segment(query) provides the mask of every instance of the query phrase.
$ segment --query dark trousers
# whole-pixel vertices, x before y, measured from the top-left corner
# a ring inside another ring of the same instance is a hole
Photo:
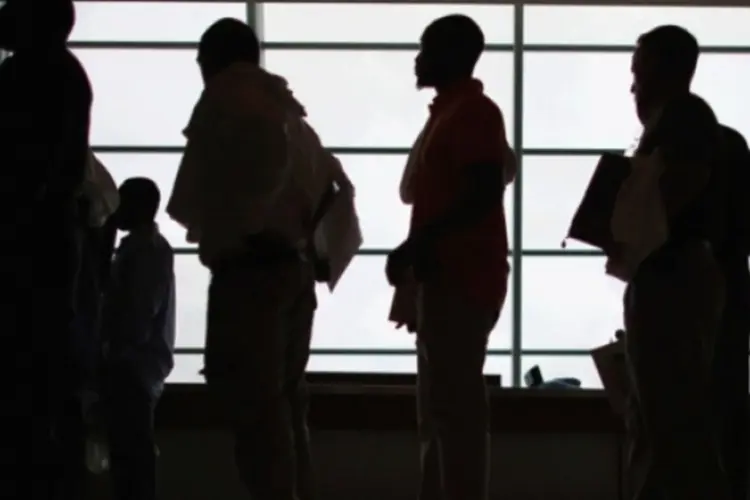
[[[307,388],[305,382],[305,371],[309,356],[313,315],[316,305],[312,266],[296,257],[267,261],[247,256],[233,259],[213,268],[209,292],[205,368],[206,384],[229,414],[235,439],[235,458],[240,477],[254,500],[309,500],[313,497],[307,417]]]
[[[31,403],[33,436],[32,477],[33,497],[41,499],[70,500],[81,500],[84,496],[85,472],[85,434],[81,403],[78,396],[82,375],[80,366],[72,348],[75,331],[75,288],[78,266],[77,254],[71,254],[43,264],[34,259],[32,326]]]
[[[419,500],[487,500],[489,491],[489,406],[483,370],[485,362],[488,338],[499,317],[499,308],[482,308],[469,301],[445,285],[421,285],[418,298],[417,340],[418,356],[418,418],[421,449],[421,477]]]
[[[709,251],[699,245],[681,248],[657,263],[645,264],[628,288],[625,300],[626,354],[634,395],[627,421],[632,448],[628,465],[634,500],[729,500],[729,489],[719,456],[711,404],[712,360],[724,306],[724,285],[722,273]]]
[[[110,454],[111,472],[115,500],[154,500],[156,496],[156,457],[154,435],[154,410],[158,398],[129,373],[109,373],[106,393],[107,425]]]
[[[748,434],[748,420],[750,416],[748,409],[748,357],[750,330],[750,280],[746,263],[743,270],[741,266],[735,268],[734,272],[728,271],[727,302],[721,331],[717,341],[714,368],[714,407],[717,411],[719,438],[722,459],[731,487],[733,500],[748,500],[748,469],[750,465],[748,458],[748,448],[750,441]]]

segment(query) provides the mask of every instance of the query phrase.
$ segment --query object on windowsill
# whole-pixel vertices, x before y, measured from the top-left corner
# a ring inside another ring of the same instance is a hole
[[[545,381],[543,377],[539,366],[535,364],[524,376],[524,381],[528,388],[539,389],[581,389],[581,381],[578,379],[570,377],[557,378]]]
[[[565,390],[574,389],[581,389],[581,382],[579,379],[570,377],[570,378],[563,377],[550,380],[543,383],[536,388],[541,389],[561,389]]]

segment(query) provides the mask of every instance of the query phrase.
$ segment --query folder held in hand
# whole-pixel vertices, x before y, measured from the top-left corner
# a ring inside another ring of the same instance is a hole
[[[630,160],[624,156],[607,153],[601,156],[578,208],[572,220],[568,233],[568,237],[593,246],[605,251],[614,247],[615,243],[611,232],[611,221],[616,199],[621,186],[629,174],[631,169]]]

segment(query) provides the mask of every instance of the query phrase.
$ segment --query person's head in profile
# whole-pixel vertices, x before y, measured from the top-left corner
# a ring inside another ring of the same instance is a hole
[[[251,27],[242,21],[232,18],[223,18],[212,24],[203,34],[199,43],[197,60],[204,82],[208,82],[213,77],[235,63],[242,62],[256,65],[260,65],[260,45],[257,35]]]
[[[472,77],[475,67],[485,47],[485,39],[481,29],[475,21],[466,15],[453,14],[435,20],[425,29],[420,41],[420,49],[415,61],[415,71],[418,88],[435,88],[439,90],[452,84]]]
[[[4,6],[0,9],[0,48],[7,51],[14,52],[35,49],[64,48],[75,24],[75,9],[73,0],[7,0]]]
[[[117,228],[123,231],[132,231],[153,226],[159,207],[161,199],[160,191],[153,180],[143,177],[134,177],[126,180],[119,188],[120,205],[114,215]]]
[[[655,111],[673,98],[689,94],[692,80],[696,70],[699,56],[699,45],[697,39],[688,31],[680,26],[664,25],[655,28],[639,37],[632,59],[631,69],[633,77],[631,90],[634,96],[638,117],[643,124],[647,123]]]

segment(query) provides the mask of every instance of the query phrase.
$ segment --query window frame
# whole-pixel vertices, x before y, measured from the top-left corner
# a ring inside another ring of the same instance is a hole
[[[599,155],[610,150],[577,148],[565,149],[539,148],[523,148],[523,113],[524,55],[536,52],[578,52],[619,53],[633,51],[633,45],[614,45],[526,44],[524,38],[524,7],[528,5],[558,5],[566,3],[552,0],[537,0],[533,1],[504,1],[500,3],[513,4],[514,39],[510,44],[488,44],[488,50],[512,51],[513,57],[513,76],[514,86],[513,119],[507,126],[513,130],[513,145],[519,159],[519,173],[513,187],[513,218],[508,227],[512,231],[515,250],[511,252],[513,271],[510,290],[514,297],[511,310],[505,312],[512,315],[512,336],[510,349],[490,350],[489,355],[511,355],[511,382],[514,387],[522,386],[522,356],[581,356],[590,354],[589,350],[570,350],[546,349],[522,350],[522,338],[521,315],[522,308],[521,289],[523,277],[522,266],[522,257],[536,257],[585,258],[589,256],[601,256],[600,252],[588,250],[573,250],[553,249],[543,250],[525,249],[523,245],[522,223],[523,209],[523,157],[527,155],[540,156],[592,156]],[[418,44],[360,43],[295,43],[274,42],[261,44],[263,49],[281,48],[299,50],[417,50]],[[71,47],[82,48],[144,49],[197,48],[197,42],[110,42],[82,41],[69,43]],[[94,151],[104,153],[182,153],[183,147],[137,147],[117,145],[94,145]],[[331,152],[341,154],[407,154],[408,148],[352,148],[332,147]],[[228,0],[246,4],[246,21],[262,36],[262,3],[256,4],[248,0]],[[707,46],[702,48],[703,53],[750,54],[750,46],[735,46],[729,47]],[[714,2],[707,0],[694,0],[690,2],[680,2],[684,6],[741,6],[741,2],[729,0]],[[629,5],[646,3],[638,0],[629,1],[599,0],[596,5]],[[368,351],[330,350],[323,352],[317,350],[315,354],[368,354]],[[387,255],[388,249],[362,249],[360,255]],[[177,354],[202,354],[203,348],[178,349]],[[175,248],[176,254],[193,254],[197,251],[192,248]],[[672,2],[647,2],[651,5],[677,5]],[[484,0],[474,0],[474,3],[491,3]]]

